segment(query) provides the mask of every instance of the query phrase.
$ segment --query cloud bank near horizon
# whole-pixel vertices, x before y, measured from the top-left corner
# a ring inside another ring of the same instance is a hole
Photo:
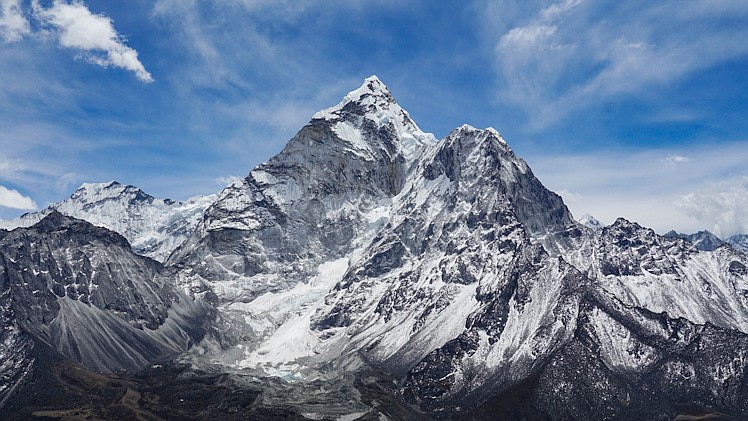
[[[638,222],[661,233],[674,229],[689,234],[706,228],[723,239],[735,234],[748,233],[748,176],[743,175],[748,157],[748,149],[743,141],[723,145],[718,149],[707,147],[658,149],[635,152],[622,150],[600,151],[570,155],[538,155],[527,159],[539,179],[550,189],[561,195],[576,218],[588,213],[607,225],[611,223],[620,216]]]

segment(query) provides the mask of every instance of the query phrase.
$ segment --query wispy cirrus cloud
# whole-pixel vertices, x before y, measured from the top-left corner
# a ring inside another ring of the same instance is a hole
[[[25,36],[31,32],[29,21],[23,13],[20,6],[20,0],[0,0],[0,36],[8,43],[20,41]]]
[[[32,4],[34,17],[43,25],[51,27],[57,36],[62,47],[74,49],[83,53],[82,57],[91,63],[104,67],[114,66],[134,72],[137,78],[143,82],[152,82],[153,78],[138,58],[137,51],[126,45],[123,37],[115,30],[112,20],[104,14],[93,14],[82,1],[77,0],[70,3],[58,0],[54,1],[51,7],[47,8],[42,7],[37,0],[33,0]]]
[[[632,3],[622,2],[613,4],[579,0],[565,0],[541,9],[530,20],[520,21],[496,34],[495,61],[499,77],[499,97],[521,106],[530,115],[531,123],[537,130],[544,129],[576,111],[606,102],[621,95],[646,95],[648,89],[656,89],[681,80],[697,72],[748,54],[748,25],[744,24],[748,11],[748,2],[700,1],[683,2],[675,0],[650,3]]]

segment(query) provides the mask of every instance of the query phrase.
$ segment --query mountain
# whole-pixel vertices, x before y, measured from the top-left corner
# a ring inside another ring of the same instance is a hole
[[[672,230],[663,235],[666,237],[673,238],[680,238],[691,242],[696,247],[701,250],[708,251],[713,251],[726,243],[711,232],[705,230],[692,234],[683,234]]]
[[[748,235],[742,234],[737,234],[723,240],[710,232],[705,230],[692,234],[684,234],[671,230],[663,236],[670,238],[680,238],[689,241],[700,250],[713,251],[723,245],[728,244],[732,246],[736,250],[746,253],[748,253]]]
[[[579,218],[579,223],[585,226],[594,230],[602,229],[605,225],[591,215],[586,213]]]
[[[116,362],[97,367],[99,342],[123,347],[148,331],[154,353],[112,352],[111,360],[130,362],[120,377],[60,376],[43,390],[64,389],[89,406],[53,404],[42,414],[82,411],[94,418],[263,419],[602,419],[669,420],[679,417],[715,416],[719,411],[744,418],[748,413],[748,256],[728,247],[705,252],[684,239],[658,236],[654,231],[622,218],[608,226],[590,229],[575,221],[559,196],[545,188],[496,130],[459,126],[441,141],[420,129],[375,75],[337,104],[314,115],[277,155],[219,193],[185,240],[170,254],[164,265],[131,253],[120,235],[57,215],[33,227],[0,234],[20,250],[44,250],[62,260],[51,269],[37,257],[0,261],[27,279],[8,288],[8,296],[42,294],[48,301],[3,301],[10,365],[3,378],[20,379],[32,360],[44,360],[33,344],[41,343],[87,370],[110,371]],[[78,273],[115,273],[103,262],[113,262],[118,274],[106,282],[116,292],[96,300]],[[85,306],[67,307],[73,296],[89,300],[84,313],[104,314],[86,323],[62,323]],[[35,388],[8,381],[8,401]],[[82,378],[98,387],[96,394],[70,386]],[[59,275],[60,288],[46,280],[44,270]],[[158,335],[181,338],[178,346]],[[48,335],[58,324],[66,334]],[[33,411],[29,402],[16,411]]]
[[[0,228],[7,229],[32,226],[54,211],[90,222],[95,225],[104,227],[119,233],[129,240],[136,252],[163,262],[175,248],[188,237],[202,216],[203,211],[215,198],[211,196],[198,196],[183,202],[154,198],[136,187],[112,181],[107,183],[86,183],[80,186],[68,199],[50,206],[40,212],[25,214],[18,218],[11,220],[0,221]]]
[[[518,158],[496,130],[461,126],[439,142],[421,131],[378,79],[371,78],[336,106],[316,114],[279,155],[250,172],[248,178],[223,190],[193,234],[171,257],[168,263],[185,269],[183,280],[196,295],[214,291],[222,329],[204,341],[190,360],[197,365],[217,362],[227,370],[248,370],[262,377],[277,376],[303,383],[374,371],[395,377],[402,397],[434,417],[458,417],[494,404],[522,386],[530,406],[502,407],[501,411],[524,411],[542,418],[566,408],[565,417],[611,419],[630,414],[644,419],[674,416],[679,398],[720,405],[731,411],[743,411],[743,362],[730,366],[742,354],[745,340],[746,257],[726,251],[721,254],[702,253],[685,242],[668,240],[623,219],[601,230],[587,231],[574,221],[560,197],[544,188],[524,161]],[[648,381],[669,384],[676,369],[694,375],[688,382],[661,389],[645,387]],[[712,374],[716,369],[732,380],[728,388],[735,398],[726,398]],[[563,384],[563,400],[554,400]],[[375,408],[363,406],[364,412],[377,413]]]

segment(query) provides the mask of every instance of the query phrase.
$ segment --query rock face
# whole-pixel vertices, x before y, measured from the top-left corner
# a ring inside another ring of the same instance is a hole
[[[95,225],[107,228],[120,234],[128,239],[136,253],[150,257],[161,262],[165,261],[169,254],[190,235],[202,216],[204,210],[216,198],[212,196],[198,196],[183,202],[154,198],[136,187],[112,181],[107,183],[85,183],[72,194],[70,198],[52,205],[40,212],[27,214],[12,220],[0,221],[0,228],[8,230],[19,227],[27,227],[36,223],[54,211],[76,218],[85,220]]]
[[[253,403],[231,409],[240,416],[327,419],[663,419],[675,419],[683,402],[741,416],[748,415],[748,256],[726,246],[707,252],[682,239],[657,236],[652,230],[621,218],[609,226],[585,226],[575,221],[559,196],[545,188],[496,130],[461,126],[440,141],[420,130],[380,80],[372,76],[335,106],[314,115],[280,153],[219,193],[187,238],[170,256],[165,265],[130,253],[124,237],[54,213],[32,228],[0,233],[4,326],[2,351],[13,349],[0,373],[10,391],[32,366],[38,342],[92,369],[134,368],[185,349],[201,335],[187,327],[200,325],[210,304],[210,324],[204,337],[179,358],[219,377],[222,385],[244,383]],[[214,381],[192,374],[201,388]],[[140,404],[149,406],[155,399],[140,399]]]
[[[169,273],[158,262],[132,253],[126,239],[111,231],[53,212],[35,225],[0,234],[0,307],[3,319],[0,375],[4,381],[0,390],[0,402],[33,370],[38,350],[49,348],[69,359],[97,371],[134,370],[156,361],[171,358],[188,349],[191,344],[202,337],[201,327],[204,310],[175,287]]]
[[[748,253],[748,235],[744,234],[738,234],[728,238],[727,241],[732,247],[741,252]]]

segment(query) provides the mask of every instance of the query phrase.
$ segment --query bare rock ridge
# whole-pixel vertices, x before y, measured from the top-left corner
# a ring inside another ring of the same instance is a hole
[[[21,390],[34,389],[27,380],[43,354],[58,353],[92,371],[135,370],[169,358],[190,366],[177,377],[198,387],[232,388],[253,399],[247,403],[206,403],[190,413],[167,393],[137,402],[138,414],[179,414],[185,418],[236,417],[318,419],[602,419],[669,420],[681,415],[700,415],[687,408],[708,408],[741,417],[748,415],[748,256],[731,246],[706,251],[683,238],[662,235],[621,217],[609,226],[575,221],[559,196],[545,188],[496,130],[461,126],[439,141],[419,128],[379,79],[373,75],[336,105],[315,114],[281,152],[217,194],[202,213],[187,212],[190,224],[164,264],[132,253],[124,233],[139,219],[130,217],[115,233],[53,212],[33,227],[0,232],[0,305],[4,327],[0,351],[8,363],[0,366],[0,408]],[[152,390],[150,383],[133,379],[130,387]],[[119,195],[131,197],[126,187]]]

